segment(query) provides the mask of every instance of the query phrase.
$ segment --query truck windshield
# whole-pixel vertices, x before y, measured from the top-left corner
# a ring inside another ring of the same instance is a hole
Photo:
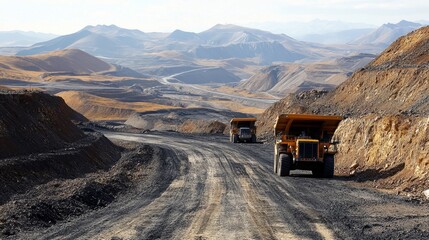
[[[242,134],[246,135],[251,134],[251,130],[248,128],[241,128],[240,130],[240,134]]]

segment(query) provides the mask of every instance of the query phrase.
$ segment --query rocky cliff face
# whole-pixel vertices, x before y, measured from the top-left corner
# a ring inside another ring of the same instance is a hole
[[[366,174],[372,173],[372,180],[379,180],[393,189],[396,188],[397,191],[409,191],[413,189],[422,190],[429,187],[429,173],[429,117],[409,117],[401,115],[380,117],[374,114],[370,114],[361,118],[350,118],[343,121],[340,125],[336,132],[335,137],[341,141],[339,145],[339,152],[337,155],[337,167],[344,170],[346,172],[356,170]],[[348,168],[354,165],[353,169]]]

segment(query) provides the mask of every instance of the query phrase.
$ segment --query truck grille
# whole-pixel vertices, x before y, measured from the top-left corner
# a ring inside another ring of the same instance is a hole
[[[299,158],[307,158],[305,159],[313,158],[317,158],[318,156],[318,143],[316,142],[299,142]]]

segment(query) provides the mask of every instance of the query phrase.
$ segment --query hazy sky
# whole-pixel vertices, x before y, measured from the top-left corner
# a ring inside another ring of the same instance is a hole
[[[229,23],[248,27],[263,26],[267,23],[280,25],[289,22],[307,22],[315,19],[330,20],[338,20],[346,22],[365,23],[379,26],[384,23],[390,22],[395,23],[403,19],[412,21],[423,20],[428,20],[429,1],[425,0],[215,0],[211,1],[205,0],[52,0],[0,0],[0,31],[13,30],[33,31],[58,34],[69,34],[77,31],[88,25],[107,24],[114,24],[123,28],[138,29],[147,32],[170,32],[176,29],[181,29],[187,31],[199,32],[207,29],[218,23],[224,24]]]

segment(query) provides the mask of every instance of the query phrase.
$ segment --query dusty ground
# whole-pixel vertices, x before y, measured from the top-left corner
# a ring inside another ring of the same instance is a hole
[[[7,238],[13,239],[218,239],[403,239],[425,239],[429,237],[429,211],[426,205],[400,197],[354,186],[346,178],[336,177],[330,180],[313,178],[305,172],[295,171],[292,177],[281,178],[272,173],[272,144],[231,144],[225,136],[184,135],[175,133],[138,134],[107,132],[106,136],[111,139],[135,141],[143,144],[139,153],[135,151],[131,161],[123,159],[108,172],[89,176],[84,182],[92,178],[101,185],[116,179],[114,174],[125,175],[128,181],[119,180],[119,186],[126,186],[115,193],[110,204],[97,195],[90,199],[101,199],[102,206],[98,206],[80,216],[71,216],[58,220],[56,224],[37,225]],[[101,187],[99,191],[86,191],[86,193],[102,193],[106,192]],[[127,147],[136,147],[131,142]],[[64,185],[59,184],[59,190]],[[51,206],[49,200],[46,206]]]

